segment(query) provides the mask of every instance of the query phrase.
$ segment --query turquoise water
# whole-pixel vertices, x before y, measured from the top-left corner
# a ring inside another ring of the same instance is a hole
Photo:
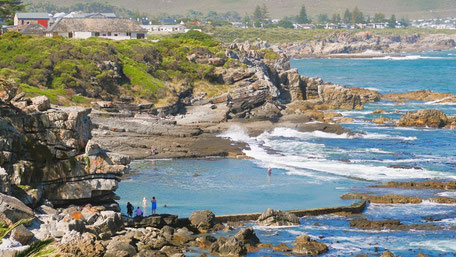
[[[345,85],[378,89],[381,93],[398,92],[403,92],[415,90],[429,89],[439,92],[447,92],[456,93],[456,80],[454,79],[456,70],[456,50],[449,51],[418,53],[411,53],[403,54],[399,57],[371,59],[317,59],[291,60],[292,67],[298,68],[301,75],[313,77],[322,77],[324,81],[328,81]]]
[[[434,129],[399,128],[374,124],[370,120],[381,116],[372,112],[380,107],[389,113],[381,115],[397,119],[405,112],[432,108],[441,110],[450,115],[456,114],[456,104],[441,105],[421,102],[411,102],[401,105],[385,101],[365,105],[365,110],[341,112],[344,116],[353,118],[356,122],[342,125],[356,134],[334,135],[320,132],[304,133],[285,128],[278,128],[255,137],[249,137],[242,127],[232,127],[220,136],[247,143],[251,149],[244,152],[254,160],[239,160],[217,159],[138,161],[132,164],[134,175],[122,182],[117,192],[121,197],[122,209],[129,200],[136,206],[140,204],[143,196],[150,198],[156,195],[159,205],[158,213],[172,213],[187,217],[194,210],[209,209],[218,214],[261,212],[270,207],[283,210],[349,205],[354,201],[341,200],[339,196],[345,192],[392,193],[426,197],[441,196],[456,197],[456,190],[421,190],[375,189],[368,186],[381,181],[440,179],[456,180],[456,130]],[[366,215],[372,219],[396,218],[407,224],[428,223],[423,217],[439,215],[443,217],[437,224],[448,228],[442,231],[410,231],[406,232],[384,231],[362,231],[349,227],[349,220],[332,216],[301,219],[303,225],[289,228],[255,228],[262,242],[275,244],[282,242],[291,243],[300,233],[306,233],[327,244],[331,250],[326,256],[348,256],[359,253],[366,253],[375,256],[386,248],[401,256],[416,256],[419,250],[431,256],[456,256],[456,231],[449,228],[456,226],[456,208],[452,205],[425,203],[417,205],[369,205]],[[456,50],[405,55],[401,58],[379,59],[316,59],[292,60],[292,65],[303,75],[321,77],[325,80],[352,86],[374,88],[382,93],[429,89],[435,91],[456,93]],[[250,256],[282,256],[265,250]],[[273,168],[272,176],[268,178],[266,170],[269,166]]]
[[[309,208],[317,208],[330,206],[351,205],[353,201],[342,200],[338,197],[344,193],[349,192],[351,187],[366,184],[348,179],[317,181],[301,176],[290,176],[285,169],[274,169],[272,174],[268,177],[266,169],[258,166],[254,161],[246,160],[220,159],[208,159],[204,160],[160,160],[152,161],[148,160],[135,162],[131,167],[138,173],[127,180],[122,182],[117,193],[122,196],[121,204],[124,209],[128,199],[134,206],[142,205],[142,198],[151,199],[154,195],[157,199],[159,213],[169,213],[176,214],[182,217],[190,216],[193,211],[209,209],[218,215],[257,212],[262,212],[268,208],[291,210]],[[322,187],[326,188],[324,193],[319,193]],[[196,172],[199,176],[194,176]]]

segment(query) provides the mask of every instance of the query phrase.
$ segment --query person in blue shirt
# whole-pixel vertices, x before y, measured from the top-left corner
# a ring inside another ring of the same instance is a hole
[[[153,196],[151,201],[152,203],[152,215],[156,214],[157,205],[155,196]]]

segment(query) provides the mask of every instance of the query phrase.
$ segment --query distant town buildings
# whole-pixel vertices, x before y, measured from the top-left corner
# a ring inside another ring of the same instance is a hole
[[[53,15],[45,13],[16,13],[14,20],[14,26],[2,26],[0,33],[5,31],[6,29],[20,32],[26,35],[43,36],[51,37],[60,36],[68,38],[74,38],[85,39],[91,37],[97,37],[116,40],[133,39],[140,39],[145,38],[148,31],[131,19],[118,18],[115,13],[92,13],[73,12],[69,13],[57,13]]]
[[[141,25],[141,27],[142,27],[151,33],[155,32],[159,32],[178,33],[185,33],[187,29],[186,28],[185,26],[181,24],[176,24],[178,25]]]
[[[442,29],[455,30],[456,28],[456,18],[448,17],[449,18],[431,19],[426,19],[412,20],[411,25],[411,26],[419,28],[436,29]]]

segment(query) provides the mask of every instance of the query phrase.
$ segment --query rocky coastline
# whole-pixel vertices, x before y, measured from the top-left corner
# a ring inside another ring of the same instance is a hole
[[[456,47],[456,34],[415,34],[399,36],[391,36],[377,35],[367,31],[363,31],[354,34],[349,32],[340,32],[334,33],[322,39],[308,42],[299,42],[279,44],[271,47],[276,51],[281,52],[295,59],[310,58],[377,58],[387,56],[401,56],[396,53],[416,52],[420,52],[432,50],[436,51],[452,49]]]
[[[217,217],[210,211],[195,212],[189,219],[181,219],[173,215],[161,215],[132,219],[121,215],[115,192],[121,177],[129,173],[129,164],[132,159],[193,158],[216,156],[235,158],[249,158],[244,154],[245,144],[232,142],[218,135],[234,126],[241,126],[251,135],[257,135],[277,127],[289,127],[303,132],[320,131],[339,134],[352,133],[337,123],[350,122],[334,109],[361,110],[365,103],[397,99],[433,101],[445,98],[449,101],[456,99],[453,95],[429,94],[424,99],[419,92],[414,96],[384,96],[375,91],[338,85],[320,79],[301,76],[296,69],[291,69],[287,56],[299,56],[303,50],[298,50],[296,55],[288,50],[277,58],[268,59],[262,50],[248,43],[228,45],[224,55],[240,63],[228,68],[219,66],[212,75],[214,80],[229,86],[229,91],[214,96],[182,89],[170,105],[158,107],[151,104],[137,104],[128,99],[95,102],[92,108],[52,106],[45,96],[30,98],[21,93],[14,81],[0,79],[0,135],[1,219],[8,225],[23,219],[32,219],[26,226],[18,227],[22,232],[12,234],[9,247],[0,250],[3,256],[12,256],[35,240],[55,239],[54,246],[61,256],[183,256],[191,248],[207,249],[208,253],[223,256],[242,256],[259,248],[273,248],[278,251],[299,256],[312,256],[327,252],[327,246],[306,235],[297,236],[292,245],[262,245],[252,228],[234,229],[239,223],[217,221]],[[403,115],[401,119],[393,124],[399,126],[424,126],[450,129],[456,127],[456,118],[435,110],[425,110]],[[401,230],[441,228],[404,225],[399,222],[370,221],[341,209],[340,214],[349,218],[353,227],[364,229],[397,228]],[[290,225],[299,222],[294,213],[275,210],[268,210],[257,219],[260,225]],[[366,199],[372,202],[387,203],[403,201],[399,196],[377,197],[366,195],[353,194],[344,197],[351,199]],[[223,62],[224,58],[218,59],[204,55],[186,57],[196,62]],[[216,238],[206,233],[233,230],[237,233],[227,238]],[[327,54],[342,53],[346,51],[332,45],[335,50],[317,50],[315,45],[309,52]],[[432,39],[403,39],[414,43],[422,40],[434,44]],[[406,202],[422,202],[425,198],[407,198]],[[379,40],[364,34],[366,42]],[[454,41],[449,40],[441,47],[454,46]],[[355,50],[364,51],[368,47],[361,45]],[[406,47],[398,43],[397,50]],[[388,251],[385,256],[394,256]]]

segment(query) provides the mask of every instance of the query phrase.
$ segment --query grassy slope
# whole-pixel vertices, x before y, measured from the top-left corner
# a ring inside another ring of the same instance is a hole
[[[66,104],[76,103],[83,104],[89,104],[92,98],[114,99],[122,95],[129,95],[140,101],[156,102],[165,100],[173,97],[172,93],[185,81],[191,84],[195,81],[204,80],[214,67],[210,65],[199,64],[188,61],[186,56],[200,49],[207,49],[215,55],[221,51],[217,43],[200,32],[196,38],[189,38],[187,34],[182,34],[177,38],[165,38],[156,43],[145,40],[111,41],[93,38],[86,40],[55,38],[42,38],[32,37],[10,32],[0,37],[0,76],[16,80],[23,90],[30,95],[47,95],[53,103]],[[120,77],[113,71],[110,64],[118,67]]]
[[[242,16],[246,13],[252,13],[256,5],[265,3],[268,7],[272,17],[278,17],[296,15],[301,5],[305,4],[308,10],[309,15],[314,17],[320,13],[342,13],[347,7],[351,9],[357,6],[364,12],[371,15],[377,12],[383,12],[388,15],[395,14],[399,17],[419,18],[456,16],[456,1],[452,0],[383,0],[379,1],[365,0],[280,0],[273,1],[267,0],[201,0],[197,1],[191,0],[112,0],[109,1],[103,0],[27,0],[29,3],[50,2],[60,5],[70,5],[79,2],[101,2],[111,4],[135,11],[153,14],[157,14],[165,12],[172,14],[184,14],[190,9],[206,12],[211,10],[220,12],[233,11],[238,11]]]
[[[254,41],[258,39],[264,40],[270,43],[304,42],[307,42],[313,40],[318,40],[328,36],[331,34],[341,32],[357,33],[361,31],[368,31],[375,35],[384,36],[395,36],[415,34],[437,34],[441,33],[456,34],[456,30],[436,30],[412,28],[398,29],[376,29],[354,30],[327,30],[323,29],[307,30],[299,30],[278,28],[272,29],[257,29],[253,28],[249,29],[241,29],[229,27],[217,27],[209,30],[209,33],[213,35],[215,39],[225,42],[232,42],[236,39],[238,42],[249,41]]]

